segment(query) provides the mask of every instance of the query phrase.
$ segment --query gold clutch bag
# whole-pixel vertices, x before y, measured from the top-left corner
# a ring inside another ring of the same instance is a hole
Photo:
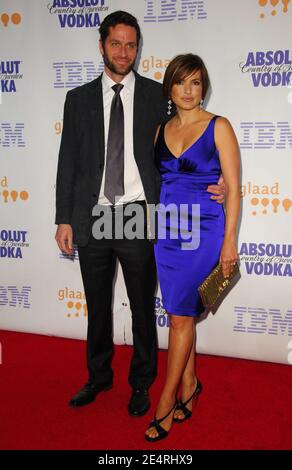
[[[211,310],[215,304],[219,304],[221,300],[225,297],[225,295],[231,286],[231,282],[234,277],[239,274],[239,267],[237,263],[236,263],[233,268],[232,272],[228,278],[224,278],[221,264],[218,264],[214,269],[203,282],[198,289],[200,295],[204,306]]]

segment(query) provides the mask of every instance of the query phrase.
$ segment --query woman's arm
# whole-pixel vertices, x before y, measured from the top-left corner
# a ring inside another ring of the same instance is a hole
[[[217,119],[215,127],[215,143],[219,153],[220,163],[225,184],[226,198],[226,220],[224,238],[220,259],[222,266],[224,276],[228,277],[234,265],[238,258],[237,250],[236,231],[239,214],[240,204],[240,153],[236,137],[232,127],[227,119],[221,117]]]

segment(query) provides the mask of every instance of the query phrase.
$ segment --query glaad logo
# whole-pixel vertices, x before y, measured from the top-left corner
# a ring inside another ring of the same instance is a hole
[[[7,27],[9,24],[11,19],[11,23],[14,25],[19,25],[21,22],[21,16],[20,14],[16,12],[11,15],[11,18],[10,15],[7,13],[5,12],[1,14],[1,21],[4,27]]]
[[[280,9],[280,12],[287,13],[288,11],[288,5],[290,2],[290,0],[279,0],[258,0],[258,3],[261,8],[260,17],[262,19],[266,18],[267,11],[273,18],[277,15],[277,11],[278,12],[276,8],[278,4],[282,3],[282,9]],[[268,7],[272,7],[273,8],[268,10]]]
[[[272,51],[267,51],[249,52],[247,56],[246,61],[239,64],[242,73],[246,74],[250,74],[253,86],[257,87],[261,86],[265,87],[288,86],[291,80],[292,70],[292,64],[290,50],[280,50]]]
[[[155,307],[156,323],[158,327],[163,328],[169,328],[169,317],[165,310],[163,305],[162,300],[160,297],[156,297],[154,298],[155,302]]]
[[[23,249],[27,248],[29,247],[28,238],[28,232],[24,230],[0,230],[0,258],[23,258]]]
[[[85,296],[83,292],[66,287],[59,290],[58,293],[58,300],[63,303],[66,310],[66,317],[70,319],[70,318],[74,318],[87,317],[87,306]]]
[[[145,0],[146,6],[146,13],[144,17],[144,22],[148,23],[159,22],[168,22],[176,20],[181,21],[191,20],[195,19],[199,20],[203,20],[207,19],[207,14],[205,10],[205,0]]]
[[[104,64],[103,59],[96,68],[93,61],[86,61],[80,62],[76,61],[56,62],[53,63],[53,68],[55,72],[55,77],[54,88],[72,88],[77,87],[95,79],[99,75],[103,72],[104,68]]]
[[[239,333],[244,333],[265,334],[278,336],[282,335],[292,336],[292,309],[282,313],[280,309],[274,308],[261,308],[255,307],[235,306],[234,308],[235,322],[232,330]]]
[[[31,286],[23,286],[20,291],[19,286],[0,286],[0,306],[11,307],[21,307],[27,309],[29,309],[31,306],[29,299],[29,295],[31,291]]]
[[[11,203],[15,203],[21,201],[25,201],[26,202],[28,200],[29,196],[28,192],[25,190],[20,190],[11,189],[13,190],[8,189],[8,181],[7,176],[4,176],[0,181],[0,204],[3,202],[6,204]],[[4,188],[2,191],[1,190],[3,188]]]
[[[266,149],[264,150],[275,149],[280,150],[292,148],[292,130],[288,121],[280,121],[276,122],[266,121],[257,121],[253,122],[249,121],[245,121],[240,123],[241,134],[240,139],[240,145],[241,149],[251,150],[257,150]]]
[[[0,147],[9,148],[13,148],[17,147],[21,148],[25,147],[25,143],[23,134],[24,128],[24,123],[17,123],[14,125],[8,122],[0,123]]]
[[[150,56],[152,57],[142,59],[140,65],[140,69],[142,70],[143,74],[147,74],[151,73],[152,78],[156,80],[161,80],[163,77],[166,68],[170,61],[169,59],[163,59],[155,58],[154,56]]]
[[[241,194],[242,198],[248,198],[249,204],[251,205],[252,211],[251,212],[253,216],[260,215],[273,215],[285,212],[287,215],[292,205],[292,199],[285,197],[280,197],[280,187],[279,182],[275,182],[274,184],[270,185],[260,185],[254,184],[250,181],[245,184],[241,186]]]
[[[240,260],[242,266],[245,266],[246,272],[249,275],[292,277],[292,245],[265,243],[242,243],[239,253]]]
[[[23,75],[20,71],[20,67],[21,61],[19,60],[14,60],[10,61],[0,61],[0,93],[13,93],[17,92],[16,85],[17,80],[23,79]]]
[[[50,14],[58,16],[59,22],[61,28],[90,28],[100,26],[100,12],[108,12],[108,6],[105,6],[106,0],[55,0],[47,5]]]
[[[63,122],[61,121],[56,121],[54,124],[54,131],[56,135],[61,135],[63,126]]]

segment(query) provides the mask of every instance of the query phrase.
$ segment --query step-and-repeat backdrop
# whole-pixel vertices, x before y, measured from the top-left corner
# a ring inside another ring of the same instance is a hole
[[[215,315],[210,314],[198,327],[198,352],[287,363],[292,363],[292,187],[292,62],[291,39],[292,2],[288,0],[120,0],[0,0],[0,270],[0,328],[82,339],[86,337],[87,311],[76,249],[72,257],[65,256],[59,251],[54,239],[55,232],[54,217],[56,167],[62,127],[63,104],[67,91],[94,79],[104,68],[98,48],[98,26],[105,16],[118,9],[128,10],[138,18],[143,34],[143,43],[136,69],[143,75],[161,82],[169,59],[177,54],[191,52],[198,54],[203,58],[210,72],[212,92],[206,108],[211,112],[228,117],[233,124],[241,148],[242,164],[242,208],[238,249],[240,254],[242,277]],[[114,303],[114,339],[117,344],[132,344],[130,309],[121,271],[119,267],[116,281]],[[156,298],[156,316],[160,347],[167,348],[168,321],[159,289]]]

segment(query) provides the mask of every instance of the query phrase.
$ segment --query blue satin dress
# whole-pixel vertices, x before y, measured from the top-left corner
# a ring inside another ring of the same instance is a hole
[[[206,191],[208,185],[217,184],[221,171],[218,151],[215,146],[214,135],[214,128],[217,115],[214,116],[201,136],[177,158],[171,152],[166,144],[164,136],[164,125],[161,125],[155,148],[156,162],[162,177],[162,182],[160,198],[161,207],[158,219],[158,240],[155,246],[155,255],[164,308],[171,314],[183,316],[199,316],[204,310],[197,288],[218,263],[224,235],[225,217],[223,206],[210,198],[211,194]],[[165,206],[170,207],[169,211],[165,211]]]

